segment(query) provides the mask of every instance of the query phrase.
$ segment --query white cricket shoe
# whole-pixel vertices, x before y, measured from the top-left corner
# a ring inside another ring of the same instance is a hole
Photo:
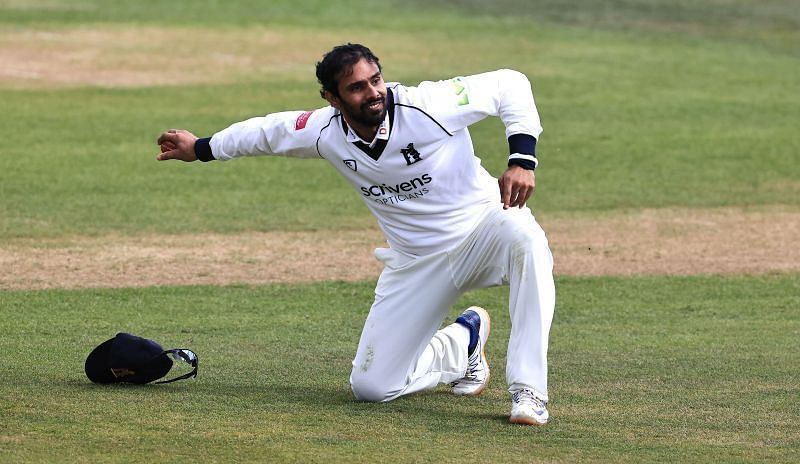
[[[490,372],[485,350],[485,345],[490,332],[490,316],[486,310],[476,306],[468,307],[455,321],[465,326],[472,332],[477,333],[477,343],[468,357],[468,364],[465,376],[451,384],[453,393],[457,395],[476,396],[481,394],[488,384],[490,376]]]
[[[532,390],[524,388],[513,392],[512,397],[512,408],[510,418],[511,423],[536,426],[541,426],[546,424],[549,419],[549,414],[546,406],[546,402],[538,397]]]

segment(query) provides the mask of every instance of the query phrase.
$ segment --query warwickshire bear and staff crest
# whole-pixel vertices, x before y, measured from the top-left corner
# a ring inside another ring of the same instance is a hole
[[[413,143],[409,143],[405,149],[401,149],[401,153],[402,153],[406,161],[407,165],[413,164],[422,160],[420,153],[414,148]]]

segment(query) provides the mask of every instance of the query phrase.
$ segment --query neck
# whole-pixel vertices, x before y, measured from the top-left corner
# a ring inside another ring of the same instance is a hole
[[[381,125],[373,126],[367,126],[360,124],[354,123],[345,116],[345,120],[350,128],[364,141],[371,142],[375,137],[380,126]]]

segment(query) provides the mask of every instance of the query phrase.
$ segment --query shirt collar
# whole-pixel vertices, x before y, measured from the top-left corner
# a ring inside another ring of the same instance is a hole
[[[346,129],[347,131],[346,136],[346,140],[352,143],[361,142],[367,145],[371,148],[375,146],[378,140],[388,140],[390,131],[390,123],[389,112],[387,111],[385,118],[379,127],[375,137],[371,142],[364,141],[358,134],[347,125]]]

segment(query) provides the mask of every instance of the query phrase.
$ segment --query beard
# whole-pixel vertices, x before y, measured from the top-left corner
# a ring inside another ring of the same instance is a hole
[[[384,121],[387,112],[386,101],[386,96],[377,99],[369,101],[357,107],[348,104],[344,102],[341,103],[341,110],[348,119],[355,123],[369,127],[374,127],[378,126]],[[377,110],[370,109],[369,106],[378,101],[382,103]]]

